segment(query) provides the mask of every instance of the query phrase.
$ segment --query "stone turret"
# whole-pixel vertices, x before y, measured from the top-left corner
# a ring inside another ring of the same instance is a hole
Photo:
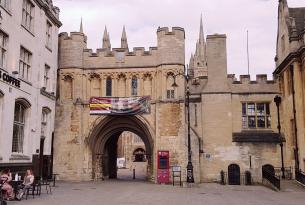
[[[209,88],[215,91],[225,91],[228,89],[227,76],[227,60],[226,39],[226,35],[222,34],[215,34],[213,35],[208,35],[207,38],[207,52],[208,74],[208,84]]]
[[[179,64],[184,65],[185,63],[185,32],[183,28],[179,27],[173,27],[171,32],[168,27],[159,28],[161,27],[159,27],[157,31],[157,38],[158,56],[158,60],[160,64]]]
[[[105,28],[103,38],[103,43],[102,47],[103,49],[107,49],[110,50],[111,48],[110,38],[109,33],[107,30],[107,29],[106,25]]]
[[[124,48],[128,50],[128,46],[127,37],[125,29],[125,25],[123,28],[121,40],[121,48]]]
[[[83,66],[83,51],[87,46],[87,38],[84,33],[80,32],[71,32],[70,35],[68,33],[64,32],[59,34],[59,55],[58,53],[59,59],[59,68],[82,68]]]

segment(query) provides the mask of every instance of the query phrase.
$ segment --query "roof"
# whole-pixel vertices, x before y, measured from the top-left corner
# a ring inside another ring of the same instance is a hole
[[[289,8],[289,13],[290,17],[294,18],[295,19],[296,27],[298,34],[301,34],[305,29],[305,7],[300,7],[302,8]]]

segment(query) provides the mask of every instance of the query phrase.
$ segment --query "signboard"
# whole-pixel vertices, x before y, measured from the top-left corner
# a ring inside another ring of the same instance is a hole
[[[173,166],[172,169],[173,172],[181,172],[181,166]]]
[[[90,115],[134,115],[141,114],[150,113],[150,97],[148,96],[144,96],[142,97],[91,97],[90,100]]]
[[[5,82],[9,84],[10,85],[14,86],[18,88],[20,88],[20,80],[17,79],[9,75],[8,73],[4,72],[3,73],[0,69],[0,80]]]

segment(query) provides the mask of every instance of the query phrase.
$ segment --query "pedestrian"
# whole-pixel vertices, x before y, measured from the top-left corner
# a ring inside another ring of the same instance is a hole
[[[23,199],[22,198],[22,197],[27,190],[28,189],[31,187],[34,182],[34,176],[32,170],[28,169],[26,172],[23,183],[21,184],[18,195],[15,197],[19,200]]]
[[[14,192],[12,187],[10,183],[10,182],[12,179],[12,175],[10,171],[10,169],[5,169],[1,172],[0,176],[0,180],[3,185],[2,184],[2,189],[5,193],[4,197],[6,200],[10,200],[14,199]]]

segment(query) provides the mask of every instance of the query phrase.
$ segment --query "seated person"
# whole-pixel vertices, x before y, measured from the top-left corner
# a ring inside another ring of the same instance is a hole
[[[15,197],[19,200],[21,200],[22,197],[27,190],[27,189],[31,187],[34,181],[34,176],[32,170],[27,170],[25,175],[24,180],[20,187],[20,189],[18,195]]]
[[[4,198],[8,200],[10,200],[14,199],[14,194],[13,189],[9,182],[12,180],[12,175],[9,169],[6,169],[2,171],[0,175],[0,180],[3,185],[2,186],[2,190],[0,190],[5,192]]]

